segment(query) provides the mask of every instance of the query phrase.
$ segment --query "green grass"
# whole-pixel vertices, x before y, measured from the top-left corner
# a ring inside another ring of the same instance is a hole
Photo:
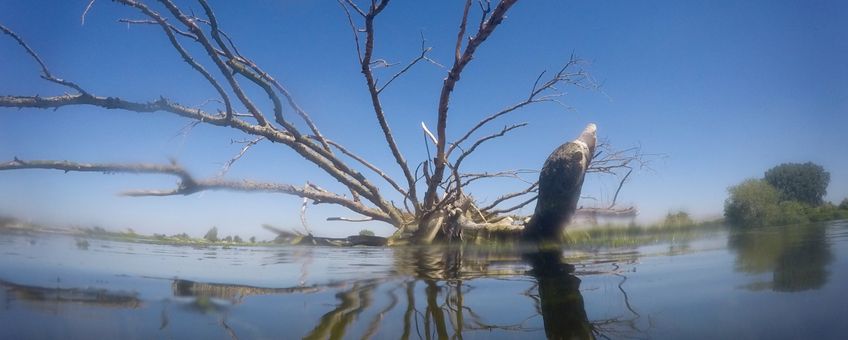
[[[640,225],[636,224],[622,225],[609,224],[584,228],[566,228],[564,235],[564,242],[571,246],[596,246],[611,247],[636,246],[671,241],[682,241],[695,239],[709,233],[724,229],[725,225],[721,219],[716,221],[677,223],[661,223],[650,225]]]

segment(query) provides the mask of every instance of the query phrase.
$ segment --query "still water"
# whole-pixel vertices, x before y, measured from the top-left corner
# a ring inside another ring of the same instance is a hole
[[[478,338],[567,338],[844,339],[848,332],[848,221],[812,225],[764,228],[741,232],[720,230],[681,240],[674,237],[644,245],[621,248],[569,247],[541,252],[527,247],[348,248],[290,247],[199,248],[90,240],[86,246],[67,236],[0,235],[0,339],[72,338],[81,339],[122,338],[286,339],[363,338],[385,339]]]

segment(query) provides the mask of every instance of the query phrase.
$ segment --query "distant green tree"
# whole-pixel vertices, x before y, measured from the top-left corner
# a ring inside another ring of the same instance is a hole
[[[755,179],[749,179],[737,185],[729,188],[730,197],[725,202],[724,214],[728,222],[733,225],[747,227],[767,225],[777,222],[780,212],[779,201],[780,203],[780,192],[774,187],[763,180]]]
[[[233,242],[233,237],[231,236],[227,236],[222,240],[225,242]]]
[[[675,213],[668,213],[662,223],[662,227],[678,227],[689,226],[694,225],[694,222],[688,213],[684,211],[679,211]]]
[[[256,238],[255,236],[251,236],[249,240],[251,242],[249,243],[254,243],[256,242]]]
[[[237,243],[243,243],[243,239],[240,236],[236,235],[233,237],[233,241]]]
[[[765,181],[780,191],[782,201],[796,201],[816,206],[823,204],[823,198],[830,180],[830,174],[821,166],[808,161],[807,163],[785,163],[774,167],[765,172]]]
[[[204,239],[205,239],[210,242],[217,242],[218,240],[218,232],[217,227],[213,227],[205,234]]]
[[[839,204],[838,208],[842,210],[848,210],[848,198],[844,198],[840,204]]]
[[[375,236],[375,234],[374,232],[367,229],[364,229],[359,232],[360,237],[361,236]]]

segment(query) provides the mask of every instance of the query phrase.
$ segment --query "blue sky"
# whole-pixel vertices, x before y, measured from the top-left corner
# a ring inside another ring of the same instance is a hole
[[[843,1],[520,1],[477,54],[458,85],[451,106],[448,136],[457,137],[483,116],[523,99],[539,71],[557,69],[573,53],[590,62],[589,71],[603,84],[601,92],[566,87],[568,111],[556,105],[540,105],[521,111],[489,127],[488,134],[510,123],[527,122],[531,125],[485,147],[464,162],[467,171],[539,167],[553,148],[577,135],[587,122],[597,122],[600,135],[619,147],[641,145],[645,152],[666,154],[652,165],[653,171],[638,172],[623,190],[619,202],[639,206],[642,220],[653,220],[680,208],[702,218],[720,216],[727,187],[784,162],[816,161],[832,173],[827,199],[837,202],[848,196],[848,6]],[[239,44],[239,48],[289,87],[329,137],[343,143],[400,179],[400,175],[376,125],[345,16],[335,1],[212,1],[222,26]],[[46,223],[97,225],[159,233],[188,232],[198,236],[214,224],[225,234],[271,236],[258,227],[263,223],[299,229],[300,198],[277,195],[207,192],[185,197],[127,198],[115,194],[128,189],[171,187],[175,179],[165,176],[74,174],[46,171],[0,172],[0,212]],[[197,105],[214,96],[213,90],[180,59],[157,27],[120,25],[118,18],[142,18],[131,9],[106,1],[97,1],[82,26],[79,19],[87,1],[6,0],[0,3],[0,21],[26,38],[58,76],[73,80],[93,93],[142,101],[165,96],[187,105]],[[110,161],[163,162],[175,157],[199,177],[212,176],[241,146],[230,141],[247,137],[224,128],[200,125],[185,135],[178,133],[189,121],[164,113],[144,114],[68,106],[57,111],[0,109],[0,159],[65,159],[91,162]],[[462,8],[462,1],[395,2],[378,18],[375,57],[402,63],[418,55],[422,32],[435,60],[448,65]],[[419,122],[434,127],[438,94],[445,70],[422,63],[383,93],[387,117],[410,164],[426,158]],[[300,184],[308,180],[341,192],[340,185],[286,148],[266,143],[255,146],[227,176]],[[7,36],[0,38],[0,94],[48,96],[66,91],[39,78],[37,65]],[[324,222],[326,216],[351,216],[338,207],[312,206],[308,216],[315,233],[332,236],[350,235],[365,227],[386,235],[392,228],[384,225]],[[475,197],[489,201],[502,192],[520,188],[522,183],[496,181],[473,188]],[[589,179],[583,192],[604,198],[615,188],[609,180]],[[198,4],[186,1],[181,6],[202,12]],[[378,75],[384,80],[395,71],[390,69]]]

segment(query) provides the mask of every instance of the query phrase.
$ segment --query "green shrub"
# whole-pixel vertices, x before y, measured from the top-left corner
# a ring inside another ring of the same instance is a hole
[[[798,224],[810,222],[810,219],[807,217],[810,206],[796,201],[785,201],[779,203],[779,216],[775,222],[777,224],[783,225],[790,224]]]
[[[816,207],[809,207],[807,213],[811,221],[827,221],[848,218],[848,211],[844,210],[841,210],[836,206],[831,203],[827,203]]]
[[[364,229],[359,232],[360,237],[361,236],[375,236],[375,234],[374,232],[367,229]]]
[[[729,188],[730,197],[725,201],[724,215],[729,223],[736,226],[749,227],[768,225],[775,223],[779,219],[780,207],[779,209],[780,194],[778,190],[763,180],[755,179],[749,179],[737,185]]]

